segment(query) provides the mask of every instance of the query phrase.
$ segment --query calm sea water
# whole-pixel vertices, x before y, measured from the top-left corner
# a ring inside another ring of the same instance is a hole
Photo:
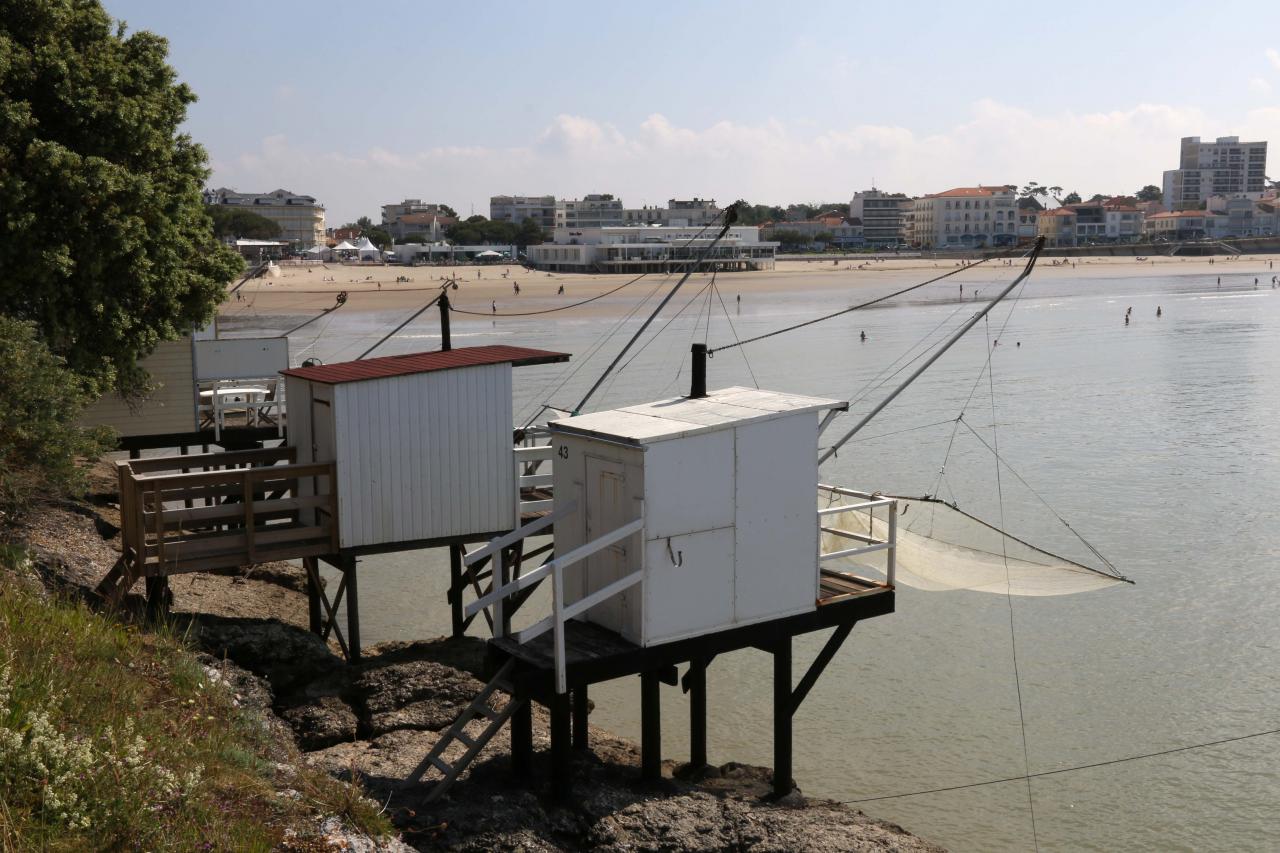
[[[1057,280],[1049,270],[1001,306],[822,470],[824,479],[868,490],[933,493],[952,427],[916,427],[955,418],[976,386],[964,416],[1038,493],[1137,584],[1063,598],[1014,598],[1012,607],[1030,771],[1042,772],[1280,727],[1280,518],[1280,343],[1280,292],[1267,287],[1273,272],[1238,261],[1219,287],[1214,274]],[[850,801],[1015,776],[1025,772],[1014,678],[1009,603],[998,595],[901,589],[895,614],[859,624],[796,718],[796,778],[807,793]],[[1280,848],[1280,737],[1265,738],[1036,779],[1030,790],[1042,850],[1260,850]],[[947,282],[892,303],[719,355],[708,364],[711,387],[739,384],[852,399],[863,413],[893,385],[867,391],[936,327],[953,328],[975,309]],[[842,307],[871,291],[808,290],[800,280],[787,294],[734,301],[734,277],[719,279],[732,329],[718,300],[695,321],[697,301],[592,401],[595,409],[686,393],[688,344],[706,337],[714,346]],[[640,321],[632,320],[597,355],[585,356],[614,321],[564,313],[517,320],[455,323],[456,345],[507,342],[572,351],[574,363],[521,369],[516,374],[516,417],[529,416],[542,401],[570,408]],[[864,803],[862,809],[956,850],[1030,850],[1033,844],[1027,785],[1019,782]],[[364,642],[435,636],[448,630],[444,552],[371,557],[361,563]],[[770,661],[761,653],[746,651],[718,658],[709,670],[711,760],[771,764]],[[986,519],[1000,518],[993,458],[962,430],[948,459],[945,495]],[[311,326],[293,339],[293,356],[353,357],[401,316],[370,313],[336,318],[315,338]],[[1077,543],[1027,489],[1004,475],[1006,525],[1034,541],[1079,554]],[[638,739],[638,679],[597,687],[593,723]],[[687,705],[678,688],[664,688],[664,755],[687,756]],[[386,347],[386,353],[436,347],[434,319],[425,319]],[[1004,269],[965,273],[966,296],[1012,278]],[[822,633],[797,641],[797,670],[826,638]],[[629,308],[648,290],[646,280],[610,301]],[[991,382],[979,373],[995,337]],[[294,318],[274,317],[259,328],[288,328]]]

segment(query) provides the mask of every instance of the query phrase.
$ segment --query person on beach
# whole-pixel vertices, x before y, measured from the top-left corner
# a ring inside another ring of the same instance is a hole
[[[867,340],[867,336],[865,332],[865,330],[863,330],[860,334],[860,339],[863,343]]]
[[[1124,325],[1127,326],[1130,324],[1130,318],[1128,314],[1126,313],[1124,320]]]
[[[495,314],[496,314],[496,300],[491,301],[491,312]]]
[[[564,286],[565,285],[561,284],[558,289],[558,294],[563,296],[564,292]]]
[[[1162,310],[1161,305],[1157,307],[1156,317],[1159,318],[1162,316]]]
[[[513,282],[513,291],[515,295],[519,295],[520,291],[519,286],[517,282]]]
[[[741,295],[737,294],[736,298],[736,302],[738,306],[739,308],[741,304]]]

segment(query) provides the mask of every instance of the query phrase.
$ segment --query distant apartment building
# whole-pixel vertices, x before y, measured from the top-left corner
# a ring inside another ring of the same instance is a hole
[[[556,226],[573,229],[618,227],[624,225],[624,209],[623,202],[611,194],[588,194],[581,199],[563,200],[557,201],[556,218]]]
[[[863,236],[867,245],[878,248],[894,246],[904,241],[903,224],[907,211],[902,202],[911,202],[909,207],[913,212],[914,202],[902,194],[889,194],[873,188],[855,193],[848,207],[848,217],[859,221],[862,226]]]
[[[555,229],[552,242],[527,247],[528,261],[538,269],[562,272],[639,273],[644,272],[678,272],[688,269],[716,237],[699,226],[655,226],[644,228],[633,226],[612,226],[608,227],[565,227]],[[745,270],[770,269],[774,267],[777,243],[761,240],[756,226],[733,226],[699,266],[704,270]]]
[[[1038,236],[1043,237],[1045,241],[1045,246],[1051,248],[1072,247],[1076,246],[1076,214],[1074,210],[1065,206],[1039,212],[1036,223]]]
[[[325,241],[325,208],[313,197],[294,193],[283,188],[266,193],[241,193],[225,188],[204,190],[205,204],[244,207],[276,223],[281,229],[280,239],[293,244],[300,244],[310,248]]]
[[[1037,217],[1037,233],[1045,238],[1048,247],[1070,247],[1111,243],[1136,242],[1142,238],[1144,214],[1129,198],[1112,198],[1066,205],[1050,210],[1040,211]]]
[[[1166,241],[1199,240],[1209,238],[1220,238],[1225,236],[1226,217],[1204,211],[1194,210],[1160,212],[1147,218],[1144,224],[1145,237],[1152,240]]]
[[[557,200],[553,195],[535,196],[522,196],[501,195],[491,197],[489,220],[508,221],[517,224],[531,218],[545,230],[549,231],[556,227],[557,215]]]
[[[1247,195],[1258,199],[1266,188],[1267,142],[1240,142],[1239,136],[1217,137],[1214,142],[1202,143],[1199,137],[1186,137],[1181,140],[1179,168],[1163,172],[1163,198],[1165,211],[1173,211],[1203,209],[1212,195],[1231,196]]]
[[[790,235],[801,238],[804,244],[823,249],[829,246],[845,249],[863,248],[866,244],[864,226],[857,218],[844,216],[842,211],[830,211],[806,220],[763,223],[759,228],[762,238],[767,241],[778,241]]]
[[[1019,243],[1031,242],[1038,236],[1038,217],[1044,206],[1033,198],[1020,198],[1017,203],[1017,237]]]
[[[646,206],[639,208],[623,208],[623,225],[655,225],[676,227],[705,226],[715,221],[722,211],[712,199],[670,199],[666,207]]]
[[[1006,185],[961,187],[922,197],[913,201],[912,244],[920,247],[943,248],[972,248],[1015,244],[1018,237],[1018,212],[1014,190]]]
[[[419,212],[399,215],[391,223],[384,225],[394,240],[401,241],[408,237],[421,235],[428,242],[438,242],[444,239],[445,229],[457,222],[457,218],[438,213]]]

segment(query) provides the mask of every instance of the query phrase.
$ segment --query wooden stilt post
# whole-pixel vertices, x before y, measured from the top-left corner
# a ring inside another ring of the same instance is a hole
[[[448,593],[448,597],[451,607],[452,635],[456,637],[462,637],[465,631],[465,625],[463,613],[463,586],[462,561],[463,557],[462,546],[457,544],[450,544],[450,585]]]
[[[642,778],[646,780],[657,780],[661,778],[661,735],[659,682],[659,672],[642,672],[641,677],[641,734]]]
[[[146,615],[148,620],[153,622],[161,620],[168,612],[168,600],[170,593],[167,576],[154,576],[145,578],[146,608]]]
[[[571,795],[572,789],[571,771],[570,716],[570,698],[568,693],[553,693],[550,700],[551,734],[551,794],[553,799],[559,802],[567,801]]]
[[[688,677],[690,712],[690,764],[695,768],[705,767],[707,763],[707,722],[706,661],[701,658],[691,661]]]
[[[779,799],[792,791],[792,687],[791,680],[792,638],[788,636],[778,641],[773,653],[774,663],[774,758],[773,793]]]
[[[589,748],[588,722],[588,686],[584,684],[572,690],[572,710],[573,748],[580,750],[585,750]]]
[[[359,621],[357,575],[357,559],[353,556],[349,556],[344,559],[344,575],[346,579],[346,605],[348,626],[347,637],[349,649],[349,663],[357,663],[360,659],[360,644]]]
[[[511,720],[511,749],[513,774],[519,777],[526,777],[531,773],[533,750],[532,705],[526,696],[518,696],[524,702],[514,713]]]
[[[318,559],[314,557],[305,557],[304,561],[307,571],[307,583],[309,630],[318,636],[323,632],[322,610],[320,597],[321,589],[314,578],[318,578]]]

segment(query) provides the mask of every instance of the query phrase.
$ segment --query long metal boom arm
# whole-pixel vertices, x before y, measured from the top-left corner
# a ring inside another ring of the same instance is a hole
[[[971,318],[916,370],[868,413],[852,428],[822,454],[818,459],[819,466],[832,456],[847,442],[895,399],[1000,302],[1030,275],[1044,244],[1044,238],[1040,237],[1031,253],[1024,271],[999,293],[980,311]]]

